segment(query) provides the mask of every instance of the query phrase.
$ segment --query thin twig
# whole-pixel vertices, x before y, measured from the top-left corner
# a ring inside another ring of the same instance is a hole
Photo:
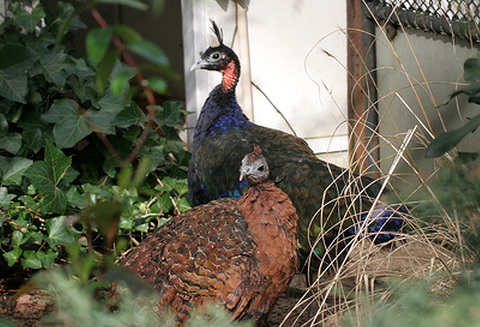
[[[135,74],[136,78],[144,93],[148,102],[148,120],[135,146],[124,163],[125,164],[131,163],[137,156],[146,141],[151,129],[154,125],[154,121],[156,101],[152,90],[148,86],[145,78],[139,69],[135,61],[129,52],[125,48],[123,42],[115,35],[112,40],[112,41],[121,54],[126,63],[132,68]],[[103,17],[93,5],[90,10],[92,15],[101,28],[105,29],[109,26]]]
[[[251,83],[266,99],[272,106],[276,111],[282,118],[285,122],[289,128],[293,135],[297,136],[296,132],[283,114],[260,87],[252,81],[251,82]]]

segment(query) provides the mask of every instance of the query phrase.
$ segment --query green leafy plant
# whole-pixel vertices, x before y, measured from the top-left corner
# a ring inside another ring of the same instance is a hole
[[[96,4],[113,3],[145,10],[147,5],[137,0],[121,1],[98,0],[76,9],[69,3],[58,2],[55,12],[46,11],[40,4],[29,11],[19,2],[10,3],[8,16],[0,26],[0,222],[0,267],[20,265],[24,268],[33,269],[45,268],[66,260],[65,247],[73,243],[79,243],[82,252],[102,247],[101,224],[93,223],[94,218],[106,213],[117,217],[120,235],[125,235],[134,243],[147,231],[164,222],[171,214],[188,209],[186,178],[186,171],[189,155],[179,135],[186,112],[179,103],[168,101],[158,105],[154,92],[164,93],[168,90],[165,80],[160,77],[145,78],[142,69],[147,67],[163,76],[172,75],[168,59],[163,52],[128,26],[122,25],[109,26],[95,8]],[[84,57],[68,50],[68,36],[80,28],[87,28],[79,19],[79,13],[88,9],[101,27],[88,30],[86,45],[88,57]],[[140,68],[132,58],[133,53],[150,63]],[[86,233],[93,233],[93,237],[87,238]]]
[[[480,125],[480,113],[469,119],[469,121],[462,127],[439,134],[430,144],[426,152],[426,157],[431,158],[437,157],[447,152],[452,149],[463,139],[469,134],[475,131]],[[460,89],[452,93],[446,101],[441,105],[443,106],[449,103],[454,98],[462,94],[466,95],[468,97],[468,101],[476,104],[480,104],[480,58],[468,58],[464,64],[464,79],[472,84],[468,86]]]
[[[434,292],[432,290],[435,286],[435,282],[441,282],[438,280],[434,280],[419,282],[407,285],[391,285],[393,294],[387,303],[380,304],[374,309],[371,317],[361,322],[360,326],[372,327],[393,326],[391,327],[416,326],[421,327],[436,326],[443,327],[466,326],[478,326],[479,296],[479,292],[480,282],[478,278],[478,269],[472,272],[463,274],[459,283],[453,290],[448,290],[448,295]],[[358,326],[358,323],[349,322],[344,325],[348,326]]]

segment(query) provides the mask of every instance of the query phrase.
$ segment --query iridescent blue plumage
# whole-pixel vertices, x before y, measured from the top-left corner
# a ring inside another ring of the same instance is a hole
[[[405,222],[403,218],[399,218],[407,213],[406,209],[402,206],[394,210],[386,206],[378,206],[368,217],[368,213],[361,215],[361,222],[352,225],[347,231],[348,234],[354,235],[360,231],[366,232],[369,238],[373,240],[373,242],[377,244],[387,242],[394,239],[403,230]]]

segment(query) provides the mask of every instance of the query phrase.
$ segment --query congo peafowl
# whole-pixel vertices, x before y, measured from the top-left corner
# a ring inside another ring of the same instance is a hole
[[[167,305],[175,315],[177,326],[182,326],[190,319],[191,312],[206,302],[214,302],[230,311],[234,319],[253,319],[259,322],[263,322],[281,294],[286,291],[291,280],[298,268],[297,243],[297,216],[295,208],[287,195],[272,182],[268,182],[269,168],[260,148],[255,146],[254,151],[242,159],[240,179],[245,180],[251,185],[247,192],[240,199],[226,198],[215,200],[207,204],[196,207],[174,218],[156,231],[122,260],[122,265],[132,270],[154,286],[161,294],[160,305]]]
[[[373,198],[377,196],[381,188],[379,184],[366,177],[356,178],[356,185],[352,184],[352,172],[318,159],[304,140],[278,130],[262,127],[248,120],[236,100],[235,90],[240,74],[240,64],[238,58],[232,49],[223,44],[222,33],[212,19],[212,29],[214,36],[209,48],[201,54],[201,59],[191,68],[218,71],[222,73],[222,81],[211,92],[205,102],[195,126],[191,159],[188,176],[190,199],[193,205],[200,205],[216,198],[241,196],[246,188],[245,182],[238,181],[235,175],[242,154],[254,144],[261,144],[265,156],[269,162],[272,180],[288,195],[296,207],[299,218],[299,240],[303,254],[313,248],[318,255],[323,256],[326,244],[312,244],[320,233],[330,242],[339,235],[339,230],[346,231],[342,236],[354,233],[359,229],[361,219],[357,219],[357,223],[350,222],[343,226],[339,226],[341,218],[355,211],[364,221],[371,206]],[[397,209],[385,208],[374,211],[374,218],[368,221],[367,228],[363,228],[376,243],[388,241],[403,227],[403,219],[393,217]],[[354,198],[342,197],[348,187],[351,191],[355,185],[359,191]]]

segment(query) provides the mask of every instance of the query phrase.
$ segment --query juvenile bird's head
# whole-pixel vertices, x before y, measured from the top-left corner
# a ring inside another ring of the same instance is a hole
[[[240,180],[247,180],[250,184],[254,185],[266,181],[269,176],[269,167],[260,147],[254,144],[254,151],[248,154],[243,158],[242,163],[240,170]]]
[[[221,31],[213,20],[211,20],[213,34],[209,40],[210,46],[202,53],[199,61],[191,67],[191,71],[201,69],[218,71],[224,74],[224,89],[230,89],[236,85],[240,74],[240,64],[237,56],[233,50],[227,46],[223,44],[223,35]]]

